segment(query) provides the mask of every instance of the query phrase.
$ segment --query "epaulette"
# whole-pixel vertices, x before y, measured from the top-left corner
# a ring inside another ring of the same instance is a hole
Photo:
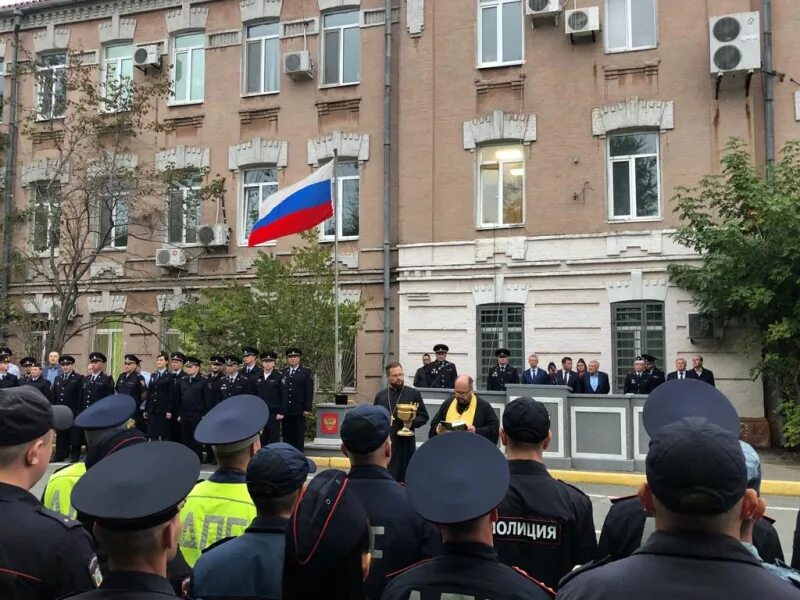
[[[229,541],[235,539],[235,536],[229,536],[231,537],[226,537],[219,540],[210,545],[201,551],[202,554],[204,554],[212,549],[217,547],[224,543]]]
[[[612,562],[612,558],[608,556],[601,559],[595,560],[575,568],[571,572],[567,574],[560,580],[559,585],[560,590],[567,583],[579,575]]]
[[[633,494],[629,495],[612,498],[610,500],[611,504],[615,504],[622,501],[627,500],[638,497],[638,494]]]
[[[575,485],[571,483],[558,479],[559,482],[580,493],[580,494],[588,499],[589,497],[586,493]]]
[[[775,523],[776,521],[776,519],[769,516],[765,514],[761,517],[771,525]]]
[[[384,577],[387,579],[392,578],[402,574],[411,569],[431,561],[433,558],[427,558],[412,564],[396,571],[389,573]]]
[[[512,569],[525,578],[530,581],[537,585],[552,596],[555,597],[556,595],[556,591],[552,589],[542,582],[529,575],[526,571],[516,566],[512,566]]]
[[[66,529],[72,529],[78,527],[82,527],[82,523],[75,519],[70,518],[64,514],[54,511],[43,506],[38,509],[39,513],[57,522]]]

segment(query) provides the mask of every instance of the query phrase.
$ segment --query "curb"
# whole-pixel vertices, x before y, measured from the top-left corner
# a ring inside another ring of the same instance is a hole
[[[578,471],[568,470],[556,470],[548,470],[553,477],[569,483],[584,483],[621,486],[637,488],[645,481],[645,475],[641,473],[609,472]],[[794,496],[800,496],[800,482],[772,480],[764,480],[761,484],[760,494],[765,495]],[[308,456],[321,468],[349,469],[349,460],[343,457],[322,457]]]

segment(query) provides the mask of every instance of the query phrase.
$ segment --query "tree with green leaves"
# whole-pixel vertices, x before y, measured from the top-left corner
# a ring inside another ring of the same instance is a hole
[[[780,402],[779,412],[783,419],[785,443],[791,446],[800,445],[800,210],[800,142],[792,142],[783,147],[781,159],[766,176],[753,162],[750,151],[741,140],[732,140],[726,148],[720,175],[703,177],[696,187],[678,189],[675,200],[681,223],[674,235],[676,240],[703,256],[702,264],[670,264],[669,275],[674,283],[690,292],[704,319],[710,322],[743,325],[752,333],[745,340],[759,349],[760,361],[750,366],[753,377],[761,375],[767,384],[765,407],[767,416],[774,416],[776,405]]]

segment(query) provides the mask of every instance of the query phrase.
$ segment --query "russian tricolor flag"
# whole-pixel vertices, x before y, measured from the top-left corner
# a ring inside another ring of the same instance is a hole
[[[331,160],[306,178],[290,186],[271,195],[262,202],[259,208],[259,218],[252,228],[248,241],[248,246],[252,247],[281,237],[307,230],[333,216],[332,183],[335,161]]]

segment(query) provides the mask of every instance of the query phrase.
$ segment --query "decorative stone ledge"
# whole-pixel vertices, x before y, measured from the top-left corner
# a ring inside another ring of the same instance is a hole
[[[189,127],[198,128],[202,126],[204,119],[204,115],[195,115],[179,117],[165,118],[164,123],[173,130],[178,128]]]
[[[369,134],[335,131],[324,137],[308,140],[308,163],[315,167],[325,160],[333,158],[335,154],[340,158],[346,158],[355,159],[362,163],[369,160]]]
[[[250,21],[265,19],[276,19],[280,18],[282,4],[282,0],[239,0],[241,18],[242,22],[246,23]]]
[[[193,295],[184,293],[182,288],[177,287],[173,289],[172,293],[158,294],[156,298],[157,300],[157,307],[160,314],[169,313],[173,312],[182,306],[185,302],[194,297]]]
[[[44,30],[35,32],[33,36],[34,53],[38,54],[58,50],[63,50],[69,47],[70,29],[66,28],[57,28],[52,24],[48,24]]]
[[[473,301],[476,306],[486,304],[503,303],[526,304],[528,294],[530,289],[528,284],[505,284],[503,275],[497,275],[493,283],[484,285],[473,286],[472,291]]]
[[[497,110],[484,117],[479,117],[464,123],[463,128],[463,139],[464,149],[473,151],[481,144],[497,141],[514,141],[527,145],[536,141],[536,116],[528,113],[517,114],[505,113],[501,110]]]
[[[279,168],[285,168],[288,163],[288,142],[284,140],[275,140],[256,137],[249,141],[239,144],[229,146],[229,169],[233,172],[249,165],[274,165]]]
[[[21,181],[23,186],[26,187],[38,181],[47,181],[58,180],[65,184],[68,180],[68,174],[65,172],[59,172],[59,167],[63,166],[58,161],[45,158],[35,161],[24,166],[21,173]]]
[[[674,128],[674,102],[661,100],[643,100],[636,96],[623,101],[591,109],[592,136],[605,136],[609,132],[622,129],[637,128],[656,128],[663,132]]]
[[[96,260],[90,267],[90,278],[99,278],[107,275],[111,277],[123,277],[124,273],[124,269],[123,265],[115,262],[104,261]]]
[[[103,45],[118,41],[128,41],[133,40],[137,23],[136,19],[122,18],[117,14],[113,14],[109,20],[102,22],[98,24],[98,36],[100,44]]]
[[[603,65],[605,80],[614,80],[626,75],[644,75],[648,77],[658,76],[659,67],[660,61],[654,61],[631,67],[623,67],[611,65]]]
[[[317,102],[316,104],[318,112],[318,116],[324,116],[334,112],[347,112],[353,114],[358,114],[360,105],[360,98],[349,99],[336,101],[327,101]]]
[[[166,15],[166,24],[167,32],[172,35],[186,31],[197,30],[204,30],[206,27],[209,9],[197,6],[191,6],[190,2],[184,1],[178,10],[168,12]]]
[[[87,298],[88,309],[90,314],[107,313],[121,313],[125,311],[127,300],[127,296],[123,295],[113,295],[107,291],[102,291],[99,295],[91,296]]]
[[[639,300],[650,300],[665,301],[667,296],[668,284],[666,279],[644,280],[643,275],[641,270],[632,270],[630,276],[630,280],[620,280],[607,282],[606,288],[610,303],[625,302]]]
[[[158,171],[165,171],[171,169],[198,168],[208,168],[210,159],[210,149],[206,148],[192,147],[182,146],[156,153],[155,158],[155,166]]]
[[[355,8],[360,8],[361,4],[361,0],[318,0],[319,10],[321,13],[327,11],[336,9],[352,7]]]
[[[497,253],[504,254],[513,260],[524,260],[526,256],[527,244],[527,239],[523,236],[517,236],[513,237],[500,237],[496,239],[478,239],[475,243],[475,254],[474,258],[475,262],[486,262],[490,259]]]
[[[266,120],[272,122],[278,122],[278,114],[279,108],[275,107],[270,108],[254,109],[239,111],[240,124],[244,125],[261,120]]]
[[[424,0],[406,0],[406,15],[407,27],[410,37],[421,37],[424,27]]]
[[[489,91],[503,89],[510,89],[513,91],[520,91],[524,89],[525,75],[521,73],[519,76],[511,79],[492,81],[477,79],[475,80],[476,94],[481,95],[488,93]]]

